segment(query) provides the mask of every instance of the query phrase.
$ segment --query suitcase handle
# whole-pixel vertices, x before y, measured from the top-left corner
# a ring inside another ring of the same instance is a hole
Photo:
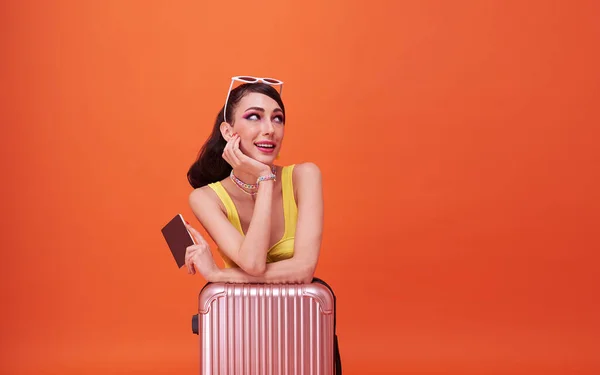
[[[199,320],[198,314],[196,314],[192,316],[192,333],[198,335],[199,333],[199,325],[198,318]]]

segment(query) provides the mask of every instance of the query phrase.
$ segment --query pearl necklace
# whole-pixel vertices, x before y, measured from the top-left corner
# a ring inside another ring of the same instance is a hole
[[[245,189],[252,190],[257,190],[258,188],[258,183],[256,184],[248,184],[242,181],[234,175],[232,168],[230,175],[231,180],[234,182],[237,187],[245,193],[249,195],[256,195],[257,191],[248,191]],[[271,169],[273,174],[276,174],[276,167],[272,165]]]

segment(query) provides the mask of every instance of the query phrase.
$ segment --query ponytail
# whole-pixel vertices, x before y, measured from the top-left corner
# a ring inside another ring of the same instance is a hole
[[[188,171],[187,176],[188,181],[193,188],[198,188],[214,182],[219,181],[225,178],[230,174],[232,167],[223,159],[222,154],[227,143],[220,131],[220,125],[224,120],[223,110],[221,110],[217,116],[212,132],[209,138],[201,148],[198,158],[191,166]]]

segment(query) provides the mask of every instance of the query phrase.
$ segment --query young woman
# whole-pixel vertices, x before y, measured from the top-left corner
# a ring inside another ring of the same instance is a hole
[[[188,228],[197,243],[186,250],[186,264],[189,273],[194,274],[196,270],[209,282],[274,283],[308,283],[312,280],[320,252],[323,222],[323,202],[320,169],[313,162],[278,167],[275,162],[283,144],[286,118],[284,105],[276,87],[282,85],[281,81],[248,77],[234,77],[224,106],[218,115],[211,135],[202,148],[198,158],[188,171],[188,180],[194,189],[189,197],[189,203],[194,214],[217,245],[225,265],[222,269],[216,266],[207,243],[200,233],[188,224]],[[244,82],[241,86],[231,90],[235,80]]]

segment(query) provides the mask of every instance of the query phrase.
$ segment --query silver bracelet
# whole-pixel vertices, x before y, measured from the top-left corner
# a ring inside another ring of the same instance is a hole
[[[257,180],[257,186],[260,182],[264,181],[271,180],[276,180],[276,175],[274,174],[269,174],[271,175],[264,176],[260,176]]]

